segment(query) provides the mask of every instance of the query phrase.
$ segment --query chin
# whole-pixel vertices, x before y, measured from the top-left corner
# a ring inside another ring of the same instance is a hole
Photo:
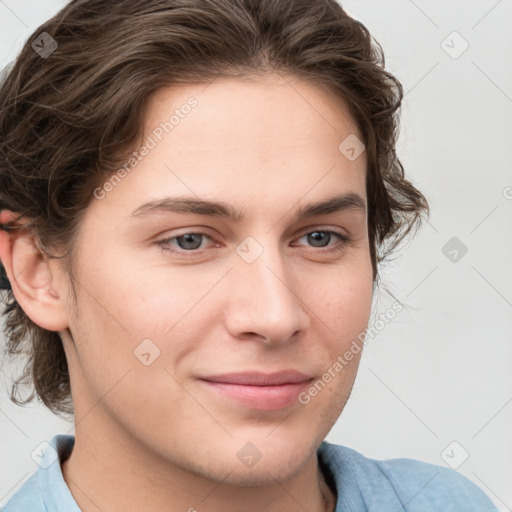
[[[308,459],[300,460],[293,453],[286,456],[276,455],[270,460],[266,460],[260,459],[254,466],[249,468],[245,467],[237,461],[234,465],[231,459],[221,471],[214,471],[210,465],[207,470],[209,474],[208,477],[215,481],[221,481],[226,485],[242,487],[257,487],[274,486],[279,483],[282,484],[294,478],[303,468]]]
[[[225,442],[216,443],[206,451],[191,458],[190,454],[184,455],[188,461],[188,470],[197,475],[215,482],[222,482],[227,485],[243,487],[274,486],[278,483],[282,484],[292,479],[300,473],[315,454],[317,446],[314,439],[297,440],[295,436],[280,436],[275,433],[266,438],[262,436],[258,439],[254,436],[244,436],[243,440],[238,436]]]

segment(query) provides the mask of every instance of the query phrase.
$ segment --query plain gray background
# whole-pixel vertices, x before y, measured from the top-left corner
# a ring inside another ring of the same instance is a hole
[[[398,150],[408,176],[427,197],[432,210],[429,223],[381,271],[384,282],[401,302],[408,306],[374,336],[366,345],[352,396],[327,440],[354,448],[369,457],[380,459],[406,457],[454,467],[484,490],[501,511],[512,511],[512,265],[512,30],[512,0],[352,0],[341,2],[351,15],[362,21],[384,47],[387,68],[401,80],[406,91]],[[37,467],[30,454],[39,444],[57,433],[73,433],[72,425],[57,418],[37,404],[22,409],[8,400],[7,386],[12,368],[5,366],[2,373],[0,396],[0,505],[4,504]],[[40,23],[52,16],[66,2],[54,0],[0,0],[0,68],[10,62]],[[377,299],[373,324],[394,300],[383,291]]]

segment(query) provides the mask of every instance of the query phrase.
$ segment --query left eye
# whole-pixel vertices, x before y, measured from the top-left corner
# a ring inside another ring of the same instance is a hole
[[[320,242],[320,245],[314,245],[314,247],[325,247],[331,240],[333,235],[337,237],[341,242],[341,246],[343,246],[350,241],[348,236],[335,231],[329,230],[315,230],[304,235],[300,238],[306,238],[310,241],[313,241],[315,243]],[[327,244],[322,246],[322,242],[327,240]]]
[[[172,244],[169,242],[176,240],[178,243],[178,247],[184,251],[190,251],[197,250],[201,245],[201,237],[205,237],[210,238],[207,234],[198,232],[192,232],[172,237],[159,241],[158,244],[162,246],[162,250],[173,251],[167,247]]]
[[[184,234],[164,239],[157,242],[164,251],[177,252],[193,252],[199,250],[202,244],[203,237],[211,239],[209,235],[199,232],[189,232]],[[335,247],[331,250],[340,249],[351,240],[347,235],[331,230],[317,230],[306,233],[297,240],[305,238],[314,244],[319,244],[312,247],[320,248],[327,247],[333,235],[339,239],[341,247]],[[178,251],[168,248],[171,246],[177,247],[178,245]],[[177,244],[173,244],[174,240]]]

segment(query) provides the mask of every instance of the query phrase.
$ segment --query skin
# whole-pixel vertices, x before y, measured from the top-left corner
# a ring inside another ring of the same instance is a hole
[[[343,102],[337,102],[316,86],[291,77],[272,75],[161,89],[151,98],[144,123],[144,138],[192,95],[199,103],[104,199],[93,199],[79,226],[76,282],[78,313],[73,309],[68,277],[59,260],[44,259],[30,236],[1,232],[0,254],[18,302],[37,325],[60,333],[68,360],[75,411],[76,439],[73,455],[62,465],[64,477],[81,510],[212,511],[326,511],[322,496],[328,497],[328,510],[334,509],[335,495],[323,483],[315,452],[343,410],[351,391],[359,362],[360,352],[306,406],[298,402],[280,410],[260,411],[237,403],[208,389],[197,377],[236,371],[272,372],[293,368],[319,379],[368,325],[373,293],[372,271],[365,210],[350,209],[297,221],[294,212],[301,206],[351,191],[365,199],[366,154],[350,162],[337,147],[350,134],[360,135]],[[244,211],[247,217],[239,223],[203,215],[165,212],[131,219],[129,214],[144,202],[170,195],[185,195],[224,202]],[[147,367],[133,353],[147,337],[160,349],[160,355]],[[249,264],[235,250],[250,235],[264,251]],[[250,441],[263,456],[252,468],[242,464],[236,453]],[[165,245],[174,252],[164,252],[158,241],[190,233],[205,232],[192,251],[176,237]],[[327,234],[317,242],[306,234],[329,229],[352,237],[347,243]]]

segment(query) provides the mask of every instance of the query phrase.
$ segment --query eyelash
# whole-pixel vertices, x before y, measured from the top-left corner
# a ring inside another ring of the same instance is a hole
[[[176,254],[198,254],[202,251],[201,249],[185,250],[181,249],[181,250],[170,249],[168,246],[170,241],[190,234],[203,236],[212,239],[207,233],[191,231],[160,240],[156,242],[164,252],[168,252]],[[349,244],[352,240],[348,235],[341,233],[337,231],[318,229],[304,233],[299,239],[313,233],[321,233],[335,235],[340,239],[340,243],[329,249],[325,249],[321,247],[318,247],[322,252],[333,253],[339,252],[345,249],[345,246]]]

